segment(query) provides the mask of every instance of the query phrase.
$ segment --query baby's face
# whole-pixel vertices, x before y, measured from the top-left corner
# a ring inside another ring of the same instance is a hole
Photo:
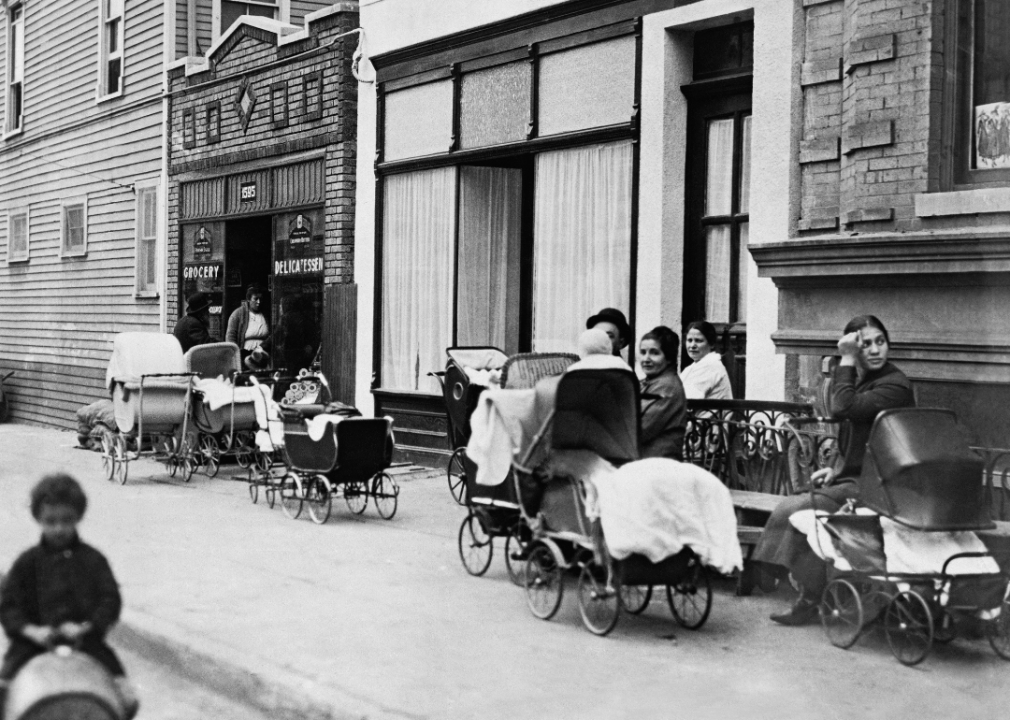
[[[48,545],[56,549],[63,549],[70,545],[76,534],[76,526],[81,519],[75,508],[66,504],[53,504],[43,503],[39,509],[38,521],[42,529],[42,534]]]

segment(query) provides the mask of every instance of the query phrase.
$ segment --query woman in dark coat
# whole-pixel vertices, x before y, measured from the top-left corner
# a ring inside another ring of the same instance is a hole
[[[675,332],[666,326],[658,326],[641,338],[639,350],[639,364],[646,376],[641,382],[641,430],[640,441],[642,457],[665,457],[681,461],[686,422],[686,399],[683,385],[677,373],[676,362],[679,346],[679,338]]]
[[[793,513],[813,507],[829,512],[837,511],[847,500],[858,497],[857,478],[861,471],[866,444],[874,418],[883,410],[915,405],[910,380],[897,368],[888,362],[889,337],[883,323],[871,314],[854,318],[848,323],[838,344],[841,360],[835,371],[831,395],[831,416],[844,421],[839,439],[840,455],[835,467],[822,469],[814,473],[811,479],[817,490],[812,501],[810,493],[794,496],[782,501],[771,516],[751,558],[766,564],[773,573],[784,577],[787,570],[801,587],[800,597],[789,612],[770,616],[774,621],[787,625],[803,625],[818,618],[818,607],[826,582],[826,566],[810,547],[806,537],[788,522]]]

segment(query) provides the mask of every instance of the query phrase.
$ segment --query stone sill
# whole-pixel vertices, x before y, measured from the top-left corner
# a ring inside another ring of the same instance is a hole
[[[804,279],[845,276],[869,276],[978,273],[1010,273],[1010,227],[950,231],[909,233],[834,234],[775,243],[751,244],[749,249],[758,266],[760,276],[773,278],[778,285]]]
[[[993,188],[982,188],[960,191],[920,194],[914,196],[915,214],[919,217],[936,217],[998,213],[1010,213],[1010,187],[995,187]]]

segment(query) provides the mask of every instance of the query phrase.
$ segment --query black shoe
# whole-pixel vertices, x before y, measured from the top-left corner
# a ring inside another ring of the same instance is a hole
[[[806,597],[800,597],[790,611],[786,613],[770,615],[770,619],[779,624],[790,626],[799,626],[813,623],[819,619],[819,603]]]

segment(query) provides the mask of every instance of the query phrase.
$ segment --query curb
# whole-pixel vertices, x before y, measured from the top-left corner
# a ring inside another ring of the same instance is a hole
[[[178,626],[170,625],[138,610],[130,610],[110,634],[112,644],[148,659],[174,674],[210,690],[226,698],[256,710],[274,720],[415,720],[418,716],[377,705],[363,698],[346,693],[332,684],[272,663],[264,656],[250,656],[204,635],[197,636]]]

